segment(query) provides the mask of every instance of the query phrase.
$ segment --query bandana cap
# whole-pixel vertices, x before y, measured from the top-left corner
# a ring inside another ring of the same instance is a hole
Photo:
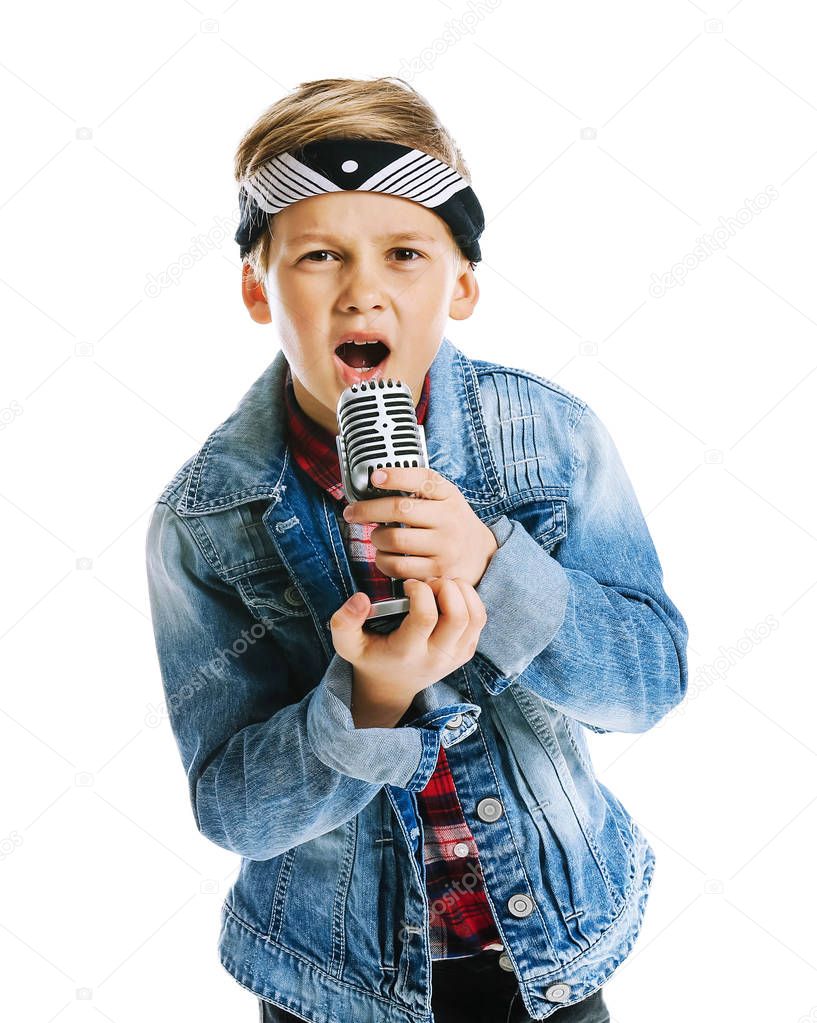
[[[484,215],[478,199],[467,181],[449,165],[422,151],[384,140],[338,138],[320,140],[274,157],[242,179],[239,200],[241,219],[235,237],[242,259],[266,229],[269,218],[299,200],[326,193],[344,191],[374,191],[409,199],[429,208],[447,223],[456,243],[469,261],[476,262],[482,260],[478,240],[484,228]]]

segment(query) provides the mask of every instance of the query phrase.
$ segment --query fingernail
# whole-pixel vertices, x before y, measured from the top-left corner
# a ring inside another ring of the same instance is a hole
[[[372,481],[376,483],[381,483],[385,481],[387,475],[385,471],[381,469],[376,469],[372,474]]]
[[[351,508],[348,506],[344,508],[342,513],[345,520],[349,521],[351,517],[352,513]]]

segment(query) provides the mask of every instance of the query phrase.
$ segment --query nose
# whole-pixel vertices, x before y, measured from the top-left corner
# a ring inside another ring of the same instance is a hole
[[[371,309],[379,311],[384,308],[385,300],[384,286],[373,266],[364,261],[359,261],[356,265],[350,268],[345,280],[340,299],[341,308],[346,311],[356,312],[365,312]]]

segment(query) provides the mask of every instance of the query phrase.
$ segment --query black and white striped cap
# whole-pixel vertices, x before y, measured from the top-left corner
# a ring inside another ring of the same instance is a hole
[[[468,260],[475,262],[482,259],[478,240],[484,228],[484,216],[481,206],[468,182],[447,164],[424,152],[394,142],[381,140],[335,138],[311,142],[296,150],[275,156],[242,180],[239,196],[241,219],[235,237],[242,259],[266,228],[269,217],[297,201],[324,193],[348,190],[383,192],[415,201],[434,211],[449,225],[454,239]]]

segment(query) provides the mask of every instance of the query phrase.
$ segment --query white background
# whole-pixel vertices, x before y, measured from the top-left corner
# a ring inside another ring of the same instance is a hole
[[[817,1019],[814,858],[817,793],[813,644],[817,591],[817,522],[813,501],[817,342],[814,241],[817,156],[817,70],[810,5],[756,0],[594,3],[446,2],[197,5],[154,2],[5,5],[0,40],[3,159],[0,163],[0,435],[3,586],[0,612],[2,804],[0,824],[0,948],[2,1017],[19,1021],[257,1020],[257,1001],[221,968],[216,954],[219,908],[240,862],[196,832],[180,761],[166,717],[150,622],[144,563],[144,536],[153,501],[174,472],[232,410],[278,349],[274,328],[252,323],[241,301],[232,156],[242,134],[263,109],[301,82],[316,78],[402,75],[430,100],[461,146],[486,215],[478,310],[446,333],[466,354],[531,369],[587,400],[611,431],[631,477],[662,562],[665,586],[690,625],[688,698],[650,733],[590,736],[599,777],[623,800],[656,849],[658,863],[640,942],[604,988],[614,1023],[681,1023],[690,1020],[795,1023]],[[655,287],[672,271],[680,283]]]

